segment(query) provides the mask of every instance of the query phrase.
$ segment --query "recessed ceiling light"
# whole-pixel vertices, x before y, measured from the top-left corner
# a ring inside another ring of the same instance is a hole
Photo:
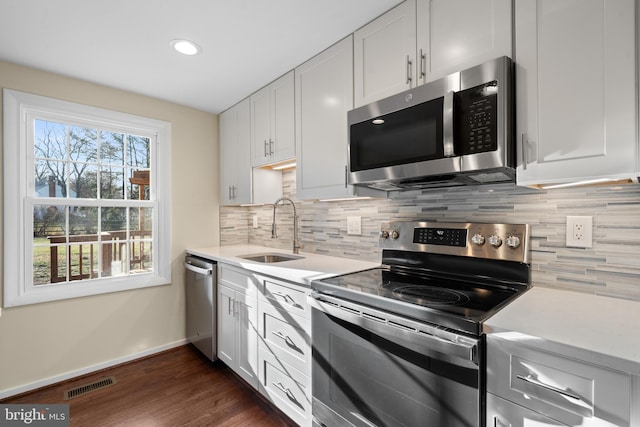
[[[201,49],[197,44],[188,40],[180,39],[175,39],[170,42],[170,45],[178,52],[182,54],[189,55],[195,55],[199,53]]]

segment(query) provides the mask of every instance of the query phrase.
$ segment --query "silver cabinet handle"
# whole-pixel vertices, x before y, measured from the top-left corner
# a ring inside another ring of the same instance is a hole
[[[273,386],[275,387],[286,395],[288,399],[297,405],[301,408],[303,408],[302,404],[300,403],[290,389],[285,387],[281,382],[275,383],[274,381]]]
[[[274,295],[283,298],[287,304],[288,304],[295,307],[301,307],[291,296],[282,292],[278,291],[274,292],[271,293]]]
[[[420,49],[420,74],[419,78],[425,78],[426,74],[426,54],[422,51],[424,50]]]
[[[272,156],[274,155],[274,147],[275,141],[274,141],[271,139],[269,139],[269,155]]]
[[[407,55],[406,58],[407,63],[407,67],[406,84],[410,84],[412,81],[412,62],[409,55]]]
[[[268,157],[269,153],[268,155],[268,144],[267,140],[264,140],[264,157]]]
[[[284,335],[282,332],[278,331],[277,332],[273,331],[272,334],[281,339],[290,347],[293,349],[300,351],[302,354],[302,351],[296,344],[288,335]]]
[[[570,398],[584,403],[580,397],[572,393],[567,391],[544,383],[538,380],[530,375],[525,376],[527,377],[521,375],[517,375],[517,378],[523,381],[553,392],[557,393]]]

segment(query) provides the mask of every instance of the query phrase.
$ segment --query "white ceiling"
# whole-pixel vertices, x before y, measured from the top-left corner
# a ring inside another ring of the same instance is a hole
[[[16,63],[170,101],[214,113],[222,111],[339,40],[402,0],[75,0],[0,0],[0,60]],[[170,48],[169,41],[179,38],[191,39],[202,47],[202,53],[194,57],[180,55]]]

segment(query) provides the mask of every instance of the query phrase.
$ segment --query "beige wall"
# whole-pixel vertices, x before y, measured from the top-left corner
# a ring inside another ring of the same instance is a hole
[[[117,90],[0,61],[0,88],[7,88],[172,122],[172,281],[170,285],[0,310],[0,398],[42,382],[160,349],[182,342],[185,336],[183,255],[186,248],[215,245],[219,243],[218,186],[218,116],[156,99]]]

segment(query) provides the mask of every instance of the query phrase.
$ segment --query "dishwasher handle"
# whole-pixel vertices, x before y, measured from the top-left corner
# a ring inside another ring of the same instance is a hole
[[[186,261],[184,263],[185,268],[190,271],[203,275],[212,275],[213,273],[213,268],[201,268],[189,263],[190,262]]]

